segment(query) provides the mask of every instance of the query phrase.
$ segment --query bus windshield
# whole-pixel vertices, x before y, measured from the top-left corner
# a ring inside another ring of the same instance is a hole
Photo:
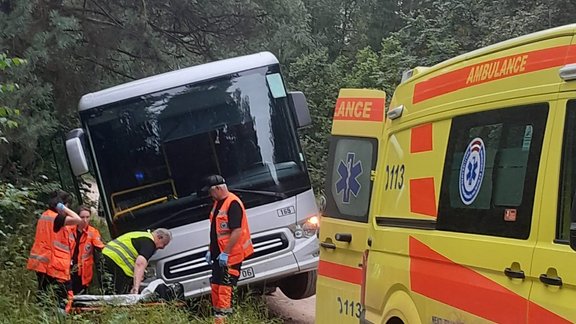
[[[169,228],[207,218],[210,201],[202,191],[204,177],[211,174],[222,174],[232,192],[236,189],[248,208],[291,196],[309,189],[310,185],[299,146],[292,115],[286,95],[277,96],[278,85],[271,84],[267,75],[274,74],[273,67],[264,67],[145,95],[80,112],[88,133],[94,161],[111,218],[121,231],[147,228],[150,224]]]

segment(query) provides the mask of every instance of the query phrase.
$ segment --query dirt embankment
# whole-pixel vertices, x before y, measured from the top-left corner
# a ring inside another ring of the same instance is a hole
[[[314,323],[315,317],[315,309],[316,297],[315,295],[305,299],[299,300],[292,300],[287,297],[278,289],[271,295],[266,297],[267,303],[271,312],[283,318],[285,324],[309,324]]]

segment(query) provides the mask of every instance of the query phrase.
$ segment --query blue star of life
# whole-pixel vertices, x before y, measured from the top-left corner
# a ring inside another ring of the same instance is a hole
[[[467,181],[468,179],[469,185],[472,184],[472,181],[476,180],[477,175],[478,163],[475,157],[472,157],[472,161],[469,162],[467,167],[468,171],[468,175],[467,173],[466,177]]]
[[[336,184],[336,189],[337,193],[343,192],[342,198],[342,202],[347,204],[350,202],[351,194],[357,197],[361,189],[361,185],[357,178],[363,173],[362,165],[362,161],[355,161],[355,153],[348,151],[346,161],[340,160],[337,170],[340,177]]]

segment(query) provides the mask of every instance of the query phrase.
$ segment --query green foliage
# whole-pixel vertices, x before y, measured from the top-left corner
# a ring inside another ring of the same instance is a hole
[[[24,323],[32,321],[41,321],[39,317],[40,311],[38,307],[31,302],[36,298],[33,294],[35,287],[35,277],[32,272],[24,271],[34,232],[36,219],[35,215],[39,215],[37,208],[39,207],[36,200],[38,193],[35,188],[18,188],[10,184],[0,182],[0,279],[0,290],[4,292],[0,297],[0,317],[3,322]]]
[[[18,122],[12,118],[19,116],[21,112],[17,109],[5,106],[0,103],[0,142],[8,143],[7,139],[3,134],[3,129],[7,128],[12,129],[18,127]],[[0,72],[10,68],[19,66],[26,63],[26,61],[22,59],[18,58],[10,58],[4,53],[0,53]],[[19,88],[19,85],[16,83],[10,82],[8,83],[0,83],[0,95],[13,92]]]

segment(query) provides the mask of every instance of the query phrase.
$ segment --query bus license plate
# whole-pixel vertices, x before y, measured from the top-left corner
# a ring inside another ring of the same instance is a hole
[[[249,268],[242,268],[241,271],[240,275],[239,280],[245,280],[243,279],[253,278],[255,275],[252,267],[247,267]]]

